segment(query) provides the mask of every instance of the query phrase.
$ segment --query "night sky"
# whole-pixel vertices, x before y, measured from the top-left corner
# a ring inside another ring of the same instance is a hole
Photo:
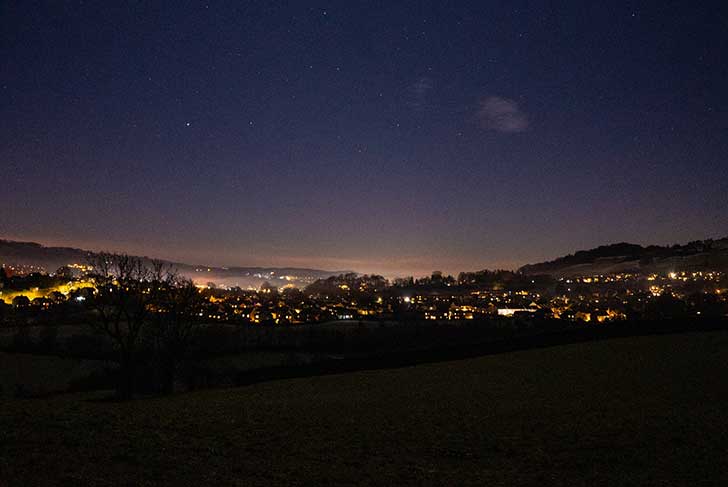
[[[516,266],[607,243],[623,241],[665,244],[728,235],[728,8],[725,2],[401,2],[60,2],[5,1],[0,8],[0,192],[0,237],[112,250],[217,265],[290,265],[399,274]]]

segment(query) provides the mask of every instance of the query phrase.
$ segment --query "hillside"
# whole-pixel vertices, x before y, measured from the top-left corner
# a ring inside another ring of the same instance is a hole
[[[696,241],[684,245],[662,246],[651,245],[647,246],[625,243],[601,246],[594,249],[581,251],[551,261],[523,266],[518,271],[529,275],[548,274],[557,277],[565,277],[579,275],[592,275],[622,272],[657,273],[691,271],[728,271],[728,237],[724,239]]]
[[[0,239],[0,264],[21,265],[31,265],[45,268],[49,272],[53,272],[61,266],[73,263],[85,263],[91,253],[77,248],[63,247],[47,247],[35,242],[20,242]]]
[[[0,471],[5,485],[592,485],[728,485],[728,417],[723,410],[728,397],[728,333],[714,332],[618,339],[402,368],[269,382],[246,387],[122,403],[92,401],[96,396],[67,395],[52,398],[0,402]]]
[[[181,273],[199,282],[214,282],[220,284],[245,287],[250,286],[259,287],[263,282],[270,281],[275,285],[293,284],[299,286],[303,286],[318,279],[351,271],[329,271],[317,269],[302,268],[252,267],[220,267],[173,262],[168,262]],[[23,242],[0,239],[0,264],[19,265],[31,265],[43,268],[48,272],[53,272],[61,266],[73,263],[85,263],[94,252],[77,248],[61,247],[47,247],[35,242]]]

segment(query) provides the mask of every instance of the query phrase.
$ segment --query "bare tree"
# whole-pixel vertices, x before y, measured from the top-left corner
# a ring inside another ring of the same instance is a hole
[[[176,277],[165,281],[164,291],[160,296],[157,312],[154,317],[154,325],[152,329],[152,334],[159,362],[161,378],[160,385],[162,392],[167,393],[173,392],[175,381],[179,374],[180,368],[191,356],[193,342],[197,332],[202,323],[199,315],[204,299],[192,281],[188,279]]]
[[[110,338],[117,352],[120,369],[120,379],[118,385],[119,396],[124,399],[131,398],[135,389],[136,359],[145,329],[149,322],[149,317],[169,282],[175,279],[174,273],[164,264],[158,261],[149,261],[138,257],[114,253],[97,253],[89,257],[89,263],[93,268],[92,276],[95,282],[95,294],[86,301],[93,312],[90,324],[96,331]]]

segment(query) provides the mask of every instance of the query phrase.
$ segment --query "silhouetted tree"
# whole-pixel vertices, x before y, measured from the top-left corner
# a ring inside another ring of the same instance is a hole
[[[156,305],[151,336],[159,365],[160,381],[159,385],[161,392],[168,393],[173,392],[175,381],[179,374],[181,368],[191,357],[193,342],[202,323],[199,313],[204,303],[203,297],[192,281],[188,279],[175,277],[167,278],[162,285],[159,301]]]
[[[681,319],[687,317],[687,306],[685,302],[668,293],[664,293],[651,301],[646,307],[645,314],[646,318],[654,320],[673,319]]]
[[[30,300],[27,296],[21,295],[14,297],[12,301],[13,306],[18,307],[26,307],[30,305]]]
[[[166,280],[174,277],[169,268],[158,261],[147,261],[138,257],[113,253],[98,253],[89,257],[89,263],[94,270],[95,293],[86,299],[86,303],[93,312],[90,322],[91,327],[111,340],[117,353],[117,358],[120,368],[120,379],[118,383],[118,393],[121,398],[128,399],[133,395],[136,370],[136,362],[145,327],[149,322],[149,316],[154,304],[158,302]]]

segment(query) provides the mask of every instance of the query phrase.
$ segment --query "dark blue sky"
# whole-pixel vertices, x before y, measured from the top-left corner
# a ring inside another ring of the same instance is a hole
[[[3,2],[0,14],[1,106],[0,163],[2,170],[0,236],[133,252],[200,263],[314,266],[394,273],[510,267],[610,242],[670,243],[728,235],[728,8],[724,2],[403,2],[52,2]]]

